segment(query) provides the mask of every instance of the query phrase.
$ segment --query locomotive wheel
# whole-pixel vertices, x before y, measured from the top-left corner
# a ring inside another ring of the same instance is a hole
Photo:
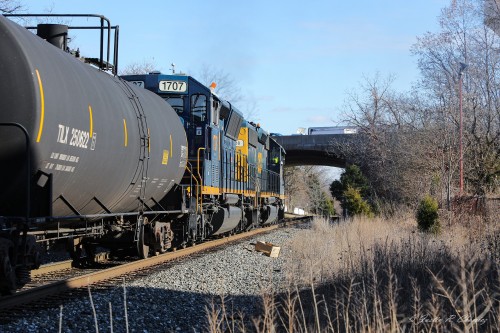
[[[138,221],[138,225],[139,231],[138,236],[137,247],[139,258],[144,259],[148,258],[149,254],[149,249],[150,249],[149,245],[146,244],[145,239],[145,225],[148,223],[148,219],[145,217],[143,221]]]

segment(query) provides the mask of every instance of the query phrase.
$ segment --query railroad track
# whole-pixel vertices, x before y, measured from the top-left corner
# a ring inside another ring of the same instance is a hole
[[[91,269],[92,272],[78,276],[64,278],[24,290],[12,295],[0,298],[0,322],[4,323],[20,317],[32,309],[37,309],[59,304],[63,300],[82,295],[88,292],[86,287],[92,285],[93,289],[104,289],[115,286],[122,281],[122,277],[126,275],[129,281],[132,275],[134,278],[150,274],[156,269],[167,263],[197,254],[202,254],[256,235],[269,232],[281,227],[293,224],[306,222],[310,217],[286,218],[284,223],[263,228],[255,229],[248,232],[205,242],[194,246],[148,258],[120,264],[104,269]],[[67,270],[71,270],[71,260],[44,266],[32,272],[33,276],[42,276]]]

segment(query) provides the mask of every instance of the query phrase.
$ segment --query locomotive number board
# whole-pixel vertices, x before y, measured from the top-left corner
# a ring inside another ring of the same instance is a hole
[[[163,81],[159,81],[159,90],[165,92],[186,92],[187,90],[187,82],[183,81],[161,80]]]

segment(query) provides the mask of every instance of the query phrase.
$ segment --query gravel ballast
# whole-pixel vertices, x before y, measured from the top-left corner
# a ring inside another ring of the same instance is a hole
[[[268,290],[272,286],[275,291],[282,288],[284,280],[284,264],[290,253],[287,243],[302,229],[288,227],[241,241],[216,251],[168,265],[164,270],[130,281],[125,280],[124,284],[105,292],[92,290],[92,300],[96,310],[99,332],[111,332],[110,318],[112,317],[113,332],[126,332],[127,322],[129,332],[204,332],[208,330],[207,311],[212,302],[220,304],[222,297],[228,312],[243,313],[245,318],[249,321],[258,314],[263,290]],[[62,332],[96,332],[95,321],[89,295],[81,299],[69,301],[62,305]],[[59,332],[60,308],[44,309],[28,318],[24,318],[8,324],[0,325],[0,332]],[[268,257],[259,252],[254,251],[254,244],[258,241],[270,242],[282,248],[278,258]],[[127,305],[125,310],[124,299]],[[110,303],[112,312],[110,316]]]

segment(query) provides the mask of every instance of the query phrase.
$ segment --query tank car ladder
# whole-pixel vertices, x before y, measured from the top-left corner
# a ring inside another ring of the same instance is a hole
[[[136,243],[139,257],[143,259],[148,257],[149,253],[149,247],[146,243],[146,225],[148,224],[148,220],[143,213],[145,208],[146,194],[146,187],[148,178],[148,174],[150,146],[150,136],[146,116],[138,98],[130,87],[122,81],[122,84],[136,113],[140,136],[140,155],[137,172],[132,183],[134,185],[140,176],[140,191],[138,199],[139,201],[139,213],[134,234],[134,242]]]

